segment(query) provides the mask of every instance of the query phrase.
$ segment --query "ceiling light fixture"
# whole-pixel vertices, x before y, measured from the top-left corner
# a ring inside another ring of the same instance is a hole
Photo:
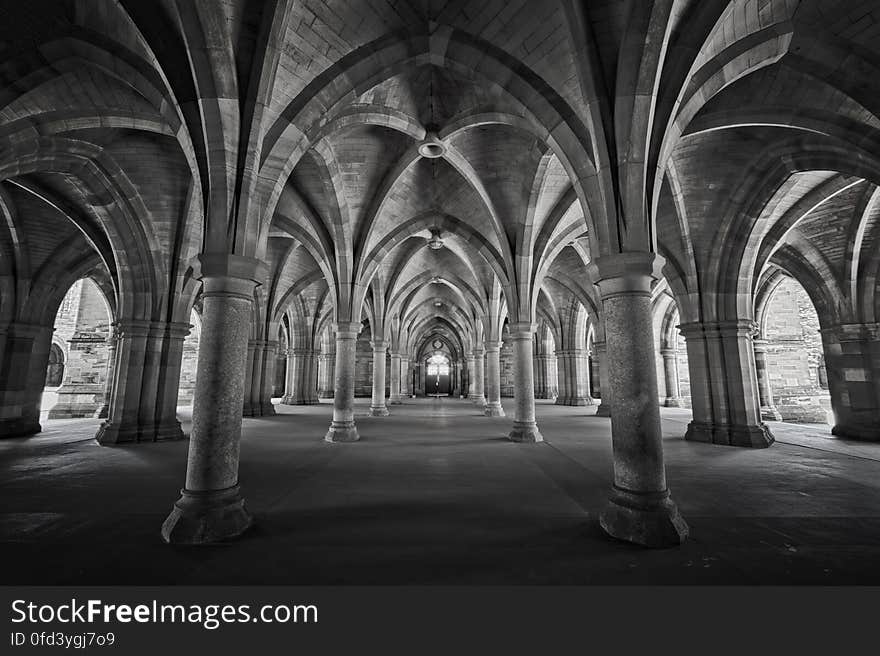
[[[427,240],[427,244],[430,249],[434,250],[438,250],[443,248],[444,244],[442,238],[442,231],[438,228],[431,228],[431,237]]]

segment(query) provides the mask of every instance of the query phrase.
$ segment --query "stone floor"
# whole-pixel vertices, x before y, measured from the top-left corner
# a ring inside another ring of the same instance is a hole
[[[98,419],[46,421],[43,434],[30,438],[0,440],[0,576],[5,584],[443,584],[494,583],[507,584],[880,584],[880,445],[831,439],[826,428],[772,423],[778,442],[769,449],[756,451],[682,441],[689,411],[662,409],[670,487],[691,528],[691,539],[679,549],[645,550],[607,538],[596,523],[611,481],[610,420],[593,416],[595,408],[559,407],[539,401],[539,423],[547,442],[538,445],[514,444],[505,439],[511,418],[488,419],[462,399],[409,400],[386,418],[367,418],[368,399],[358,403],[359,443],[330,445],[321,441],[330,417],[331,406],[280,407],[277,417],[244,420],[241,471],[242,488],[259,525],[243,539],[225,545],[196,548],[169,547],[161,542],[158,530],[184,479],[186,442],[102,448],[92,440]]]

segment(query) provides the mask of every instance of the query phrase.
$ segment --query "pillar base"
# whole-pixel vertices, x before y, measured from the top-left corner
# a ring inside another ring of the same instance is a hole
[[[663,401],[663,406],[666,407],[678,408],[682,407],[682,403],[680,398],[676,397],[668,397]]]
[[[382,417],[389,416],[389,411],[386,406],[371,406],[369,410],[369,415],[372,417]]]
[[[514,442],[527,443],[538,443],[543,441],[543,437],[540,432],[535,422],[524,422],[514,421],[512,430],[508,435],[508,439]]]
[[[319,399],[333,399],[335,396],[335,392],[332,390],[325,390],[319,392]]]
[[[267,403],[263,402],[264,403],[248,403],[243,406],[242,417],[254,417],[273,416],[277,414],[274,407],[271,402]]]
[[[102,445],[127,444],[146,442],[154,442],[187,439],[182,430],[179,421],[175,420],[164,424],[141,425],[130,425],[107,422],[102,423],[97,432],[95,438],[98,443]]]
[[[318,398],[312,399],[303,399],[286,395],[282,397],[280,402],[285,405],[314,405],[319,403]],[[328,398],[333,398],[332,393]]]
[[[486,405],[486,401],[485,396],[479,395],[481,396],[477,396],[469,397],[475,405],[480,406],[484,406]]]
[[[49,412],[47,418],[52,420],[57,419],[84,418],[99,418],[101,411],[105,406],[104,402],[100,403],[85,402],[81,403],[69,402],[58,402]]]
[[[399,405],[403,403],[403,401],[402,397],[395,397],[393,396],[389,398],[388,403],[392,405]]]
[[[191,545],[216,543],[234,538],[245,532],[253,524],[253,519],[245,507],[239,485],[224,490],[198,491],[181,490],[181,496],[162,525],[161,534],[166,542],[172,544],[187,544]]]
[[[498,402],[496,403],[487,403],[484,408],[484,412],[485,416],[492,417],[504,417],[505,413],[501,404]]]
[[[607,534],[617,539],[644,546],[657,548],[678,546],[688,537],[688,527],[670,496],[669,491],[638,493],[621,489],[615,486],[605,510],[600,515],[600,524]]]
[[[764,406],[759,409],[762,421],[782,421],[782,417],[780,413],[776,407],[768,406]]]
[[[324,440],[331,443],[344,442],[354,442],[359,440],[360,438],[354,421],[348,422],[339,422],[333,421],[325,436]]]
[[[847,424],[837,424],[832,428],[831,433],[836,436],[841,438],[864,441],[880,441],[880,423],[876,423],[872,425],[857,424],[859,425]]]
[[[744,425],[717,425],[692,421],[688,426],[684,439],[695,441],[724,445],[757,448],[767,448],[775,441],[768,427],[763,423],[754,426]]]
[[[594,400],[590,397],[571,397],[569,398],[557,397],[555,404],[569,406],[586,406],[594,404]]]
[[[17,417],[15,418],[0,420],[0,438],[24,437],[42,432],[41,425],[37,419]]]
[[[611,417],[611,409],[608,403],[601,402],[597,409],[595,416],[604,417]]]

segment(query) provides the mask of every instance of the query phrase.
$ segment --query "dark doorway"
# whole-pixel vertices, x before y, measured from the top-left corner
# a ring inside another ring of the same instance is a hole
[[[451,393],[450,384],[450,367],[448,358],[444,355],[440,353],[436,353],[427,360],[425,371],[425,385],[424,387],[426,396],[447,396]]]

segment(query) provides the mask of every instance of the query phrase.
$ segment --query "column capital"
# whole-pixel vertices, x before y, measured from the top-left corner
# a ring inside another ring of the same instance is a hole
[[[587,268],[591,278],[599,287],[601,296],[605,298],[621,294],[650,294],[652,285],[655,280],[659,280],[662,276],[661,270],[665,262],[664,258],[656,253],[637,251],[602,256],[590,262]]]
[[[510,338],[515,340],[526,339],[531,339],[537,328],[537,323],[523,322],[514,322],[509,324],[509,334]]]
[[[473,356],[476,360],[476,358],[481,358],[484,354],[484,348],[481,346],[475,346],[473,349]]]
[[[488,340],[484,342],[484,348],[485,352],[495,352],[499,351],[503,344],[502,340]]]
[[[717,339],[723,337],[753,337],[758,334],[757,323],[752,319],[737,319],[731,320],[683,323],[677,326],[684,338],[698,338]]]
[[[382,340],[375,340],[370,343],[374,352],[385,352],[389,346],[389,342]]]
[[[334,329],[337,339],[356,339],[364,326],[360,322],[338,322],[334,324]]]
[[[202,297],[215,296],[221,296],[246,300],[252,302],[254,289],[264,281],[268,274],[268,267],[263,261],[248,257],[223,253],[201,253],[191,263],[195,278],[201,280],[203,286]]]

